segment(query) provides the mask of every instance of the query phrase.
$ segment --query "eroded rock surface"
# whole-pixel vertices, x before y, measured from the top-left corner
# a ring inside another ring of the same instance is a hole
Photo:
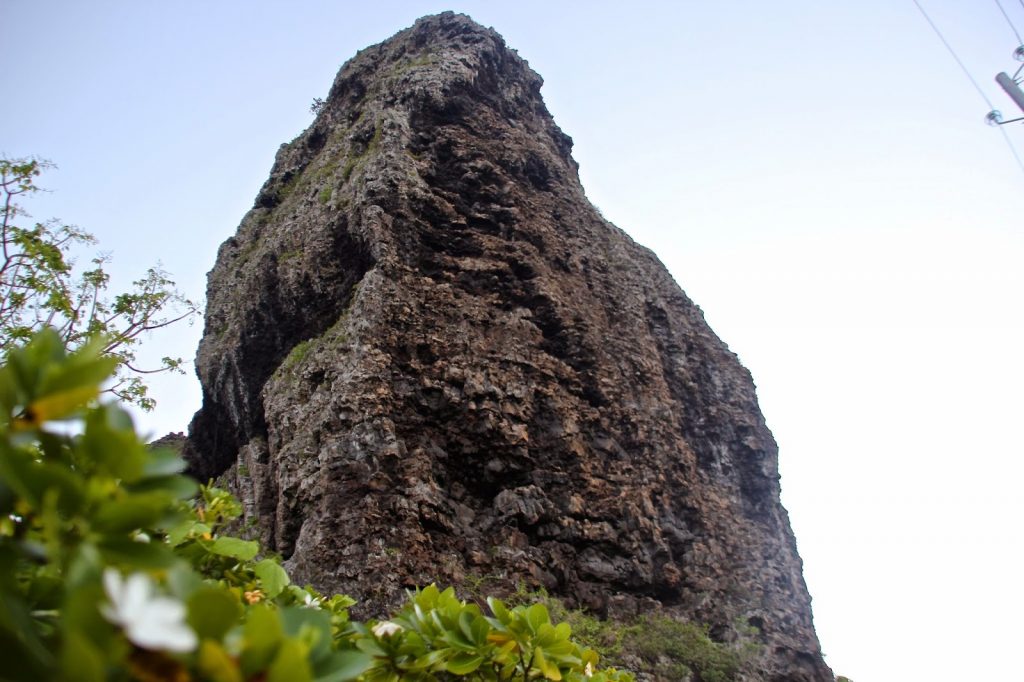
[[[232,483],[269,546],[283,554],[296,580],[357,596],[365,612],[380,612],[392,605],[407,587],[485,577],[498,587],[526,581],[599,613],[623,616],[656,607],[712,626],[712,633],[727,640],[737,620],[745,618],[763,631],[762,679],[832,680],[819,652],[796,546],[779,495],[776,445],[760,414],[751,379],[653,254],[598,215],[580,187],[570,139],[556,126],[540,98],[541,78],[493,31],[450,13],[422,20],[381,44],[362,51],[342,68],[314,125],[279,151],[271,176],[235,235],[222,246],[209,280],[206,326],[197,361],[205,400],[191,427],[189,457],[197,476],[223,476]]]

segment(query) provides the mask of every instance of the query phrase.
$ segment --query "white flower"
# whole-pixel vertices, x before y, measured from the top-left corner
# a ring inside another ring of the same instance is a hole
[[[314,598],[311,594],[307,592],[304,597],[304,606],[308,608],[319,608],[321,604],[321,598]]]
[[[381,621],[375,625],[372,629],[373,634],[378,638],[388,636],[390,636],[403,629],[399,624],[389,621]]]
[[[594,672],[593,667],[591,662],[588,662],[584,669],[584,673],[585,677],[592,677]]]
[[[103,577],[104,587],[110,603],[102,606],[100,610],[107,620],[123,629],[127,638],[134,644],[144,649],[178,652],[194,651],[197,645],[197,636],[185,623],[186,610],[182,603],[174,599],[156,595],[154,582],[144,573],[133,573],[125,579],[116,569],[106,568]]]

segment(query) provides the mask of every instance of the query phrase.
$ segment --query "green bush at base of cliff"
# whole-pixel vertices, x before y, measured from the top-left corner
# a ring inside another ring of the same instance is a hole
[[[548,594],[545,590],[531,591],[521,585],[510,599],[511,603],[540,603],[546,606],[554,619],[570,624],[575,639],[582,645],[601,651],[606,662],[613,666],[651,674],[662,680],[687,680],[696,675],[700,682],[728,682],[736,680],[745,663],[756,655],[761,646],[748,638],[741,639],[737,645],[717,642],[710,637],[706,626],[676,620],[666,615],[648,614],[626,621],[599,618],[580,609],[570,609],[560,600]],[[757,630],[747,626],[740,629],[744,635],[754,634]],[[477,580],[479,586],[487,580]]]
[[[645,616],[636,624],[629,627],[625,633],[623,647],[638,656],[651,666],[653,672],[667,674],[672,677],[694,670],[703,682],[727,682],[735,679],[742,662],[740,653],[725,644],[714,642],[708,635],[707,629],[692,623],[682,622],[663,616]]]

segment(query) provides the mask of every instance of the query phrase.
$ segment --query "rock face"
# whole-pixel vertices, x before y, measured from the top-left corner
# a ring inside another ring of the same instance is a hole
[[[625,616],[653,608],[712,625],[712,634],[725,640],[741,617],[761,629],[764,648],[761,679],[832,680],[820,654],[794,539],[779,499],[776,446],[759,411],[751,378],[654,256],[600,216],[583,194],[568,138],[544,109],[540,78],[495,32],[448,12],[419,22],[383,43],[362,51],[343,67],[312,127],[282,149],[254,207],[221,249],[209,279],[206,327],[196,361],[205,400],[191,427],[188,457],[197,476],[224,476],[241,496],[265,543],[283,555],[295,579],[360,598],[364,613],[382,611],[411,586],[487,579],[495,590],[524,580],[598,613]]]

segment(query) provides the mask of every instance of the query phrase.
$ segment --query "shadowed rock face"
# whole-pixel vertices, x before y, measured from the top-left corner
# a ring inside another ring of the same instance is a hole
[[[296,581],[353,594],[368,613],[391,606],[406,587],[486,576],[495,590],[524,580],[600,613],[623,616],[655,608],[711,625],[713,634],[726,639],[740,617],[762,628],[764,679],[832,680],[820,654],[794,539],[779,499],[776,446],[759,411],[751,378],[654,256],[600,216],[583,194],[568,138],[554,123],[540,98],[541,78],[493,32],[460,15],[428,17],[383,43],[362,51],[342,68],[314,125],[279,152],[270,177],[236,234],[222,246],[209,280],[206,327],[196,360],[205,399],[191,426],[188,457],[197,476],[223,476],[241,496],[265,543],[285,556]]]

